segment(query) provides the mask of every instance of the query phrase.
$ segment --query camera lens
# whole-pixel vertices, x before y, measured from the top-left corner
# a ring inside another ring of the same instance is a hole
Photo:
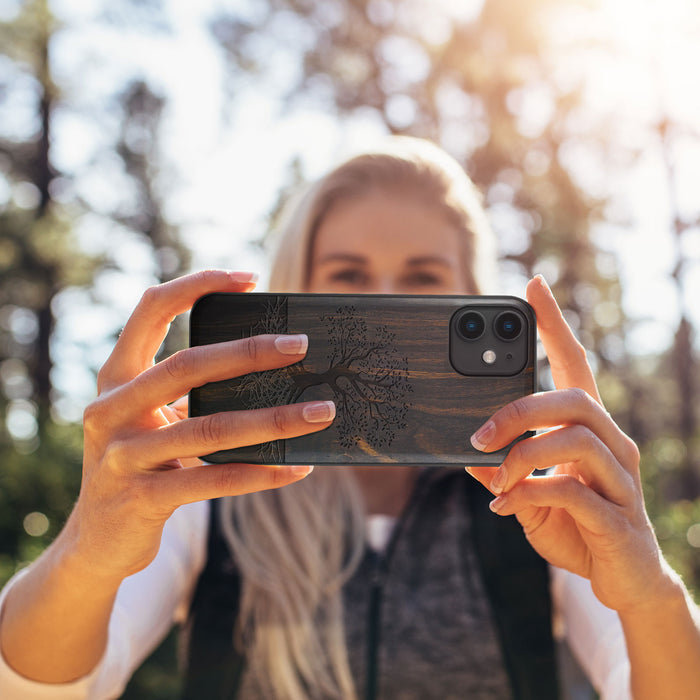
[[[521,318],[517,313],[506,311],[498,315],[494,322],[494,332],[499,338],[505,341],[511,341],[515,339],[520,335],[523,326]]]
[[[485,327],[485,322],[483,317],[480,313],[473,311],[465,313],[458,319],[457,326],[458,331],[463,338],[467,340],[475,340],[483,334]]]

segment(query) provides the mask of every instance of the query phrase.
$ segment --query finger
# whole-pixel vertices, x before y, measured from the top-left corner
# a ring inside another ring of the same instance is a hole
[[[295,404],[254,410],[222,412],[200,417],[186,419],[153,431],[139,433],[114,445],[119,463],[127,465],[143,463],[146,455],[150,467],[173,462],[178,459],[202,456],[218,451],[263,443],[302,435],[323,430],[331,424],[335,415],[335,405],[330,400]]]
[[[631,474],[636,474],[639,460],[639,452],[634,442],[622,431],[598,402],[582,389],[571,388],[564,390],[544,392],[525,396],[510,403],[497,411],[472,437],[472,445],[477,449],[489,452],[503,448],[527,431],[570,425],[584,425],[610,449],[616,460]]]
[[[608,500],[619,505],[629,503],[634,486],[631,476],[624,470],[604,443],[586,427],[577,425],[551,431],[519,442],[510,451],[503,463],[494,474],[489,486],[492,492],[498,494],[509,491],[536,470],[546,469],[557,465],[566,464],[571,474]]]
[[[126,324],[110,356],[98,376],[98,391],[121,384],[133,378],[152,365],[154,357],[167,333],[168,327],[176,316],[190,309],[196,300],[204,294],[215,292],[249,291],[254,287],[256,274],[247,272],[233,272],[218,270],[207,270],[184,276],[146,290]]]
[[[603,534],[616,531],[622,531],[623,510],[602,498],[599,494],[588,488],[574,477],[566,475],[554,475],[528,479],[519,483],[517,487],[508,492],[497,497],[490,505],[491,510],[501,515],[519,515],[533,507],[542,508],[556,508],[564,510],[581,526],[593,534]],[[527,523],[523,523],[528,535],[533,534]]]
[[[195,467],[164,472],[154,472],[148,475],[151,480],[151,491],[156,502],[167,511],[173,510],[183,504],[226,496],[232,496],[281,487],[300,480],[306,476],[314,469],[310,466],[286,466],[235,464],[213,465],[208,464]]]
[[[178,419],[182,420],[188,417],[189,413],[189,397],[187,394],[180,397],[173,402],[172,402],[170,407],[173,412]]]
[[[179,351],[158,363],[115,391],[114,398],[115,403],[125,407],[131,415],[142,412],[152,411],[177,399],[194,387],[198,387],[208,382],[228,379],[254,372],[278,368],[298,362],[307,353],[308,339],[306,335],[295,335],[264,335],[220,343],[193,347]]]
[[[602,404],[592,371],[588,362],[584,348],[574,335],[562,314],[544,278],[538,275],[528,283],[526,292],[528,301],[533,307],[536,314],[538,331],[549,361],[555,386],[560,389],[571,387],[580,387]]]
[[[494,470],[493,466],[484,467],[480,466],[466,466],[465,471],[482,484],[486,489],[490,490],[490,484],[494,474]]]

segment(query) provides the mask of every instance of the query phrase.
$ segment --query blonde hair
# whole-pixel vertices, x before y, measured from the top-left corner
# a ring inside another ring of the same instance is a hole
[[[220,524],[241,575],[242,590],[238,625],[234,633],[234,644],[245,653],[248,666],[267,697],[286,700],[307,700],[311,697],[354,699],[356,695],[348,661],[343,621],[341,587],[356,568],[364,551],[364,507],[354,479],[347,470],[324,467],[302,482],[279,489],[224,499],[220,514]]]
[[[350,470],[324,467],[299,483],[279,489],[225,499],[220,525],[241,574],[242,591],[235,643],[243,647],[249,667],[269,698],[281,700],[301,700],[318,696],[348,700],[356,697],[345,641],[341,587],[356,569],[364,550],[365,506]],[[459,233],[467,288],[481,294],[493,279],[494,255],[490,230],[476,188],[456,161],[430,142],[407,137],[392,137],[383,148],[348,160],[308,189],[301,199],[293,200],[285,212],[272,265],[270,290],[293,293],[307,289],[314,237],[321,221],[336,203],[376,192],[409,194],[440,210]]]
[[[271,267],[270,290],[282,292],[305,291],[308,284],[312,252],[315,236],[321,222],[336,203],[361,198],[377,191],[391,194],[408,195],[443,213],[447,221],[458,231],[462,258],[462,268],[466,274],[467,288],[483,294],[493,285],[495,277],[495,253],[493,236],[485,214],[480,193],[457,161],[431,142],[411,137],[397,136],[388,139],[384,147],[355,157],[343,163],[309,188],[300,196],[291,199],[282,213]]]

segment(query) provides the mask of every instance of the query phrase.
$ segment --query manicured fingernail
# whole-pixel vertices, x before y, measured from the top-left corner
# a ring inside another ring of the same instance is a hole
[[[259,280],[259,275],[257,272],[243,271],[229,271],[228,274],[230,279],[234,282],[243,284],[248,283],[255,283]]]
[[[489,507],[492,512],[497,513],[501,511],[505,505],[506,500],[506,496],[499,496],[493,500],[489,503]]]
[[[488,421],[471,436],[471,444],[478,450],[484,450],[489,444],[495,435],[496,427],[493,421]]]
[[[291,467],[291,471],[294,476],[300,478],[307,476],[313,471],[314,467],[311,465],[304,466],[295,466]]]
[[[507,482],[507,474],[502,467],[497,470],[490,483],[490,487],[491,491],[497,494],[501,493],[505,487]]]
[[[308,348],[308,336],[305,334],[301,334],[297,335],[292,335],[280,336],[275,339],[274,344],[277,349],[280,353],[292,355],[305,353]]]
[[[303,409],[303,416],[306,421],[312,423],[326,422],[332,420],[336,415],[335,404],[331,401],[327,401],[323,402],[319,402],[306,405]]]

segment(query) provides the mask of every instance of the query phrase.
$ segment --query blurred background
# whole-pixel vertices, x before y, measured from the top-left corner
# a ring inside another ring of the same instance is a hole
[[[595,365],[606,407],[640,446],[648,507],[665,554],[695,592],[700,586],[700,414],[697,328],[700,323],[700,41],[700,9],[695,0],[203,0],[0,0],[0,585],[41,551],[59,531],[78,493],[81,465],[81,414],[95,392],[95,374],[145,287],[194,269],[217,266],[259,270],[266,281],[264,243],[288,192],[389,132],[425,136],[437,141],[460,161],[483,192],[500,247],[502,292],[522,294],[528,277],[543,272]],[[124,698],[175,697],[179,681],[174,666],[175,636],[171,636],[135,676]],[[187,344],[186,319],[175,324],[162,352]]]

